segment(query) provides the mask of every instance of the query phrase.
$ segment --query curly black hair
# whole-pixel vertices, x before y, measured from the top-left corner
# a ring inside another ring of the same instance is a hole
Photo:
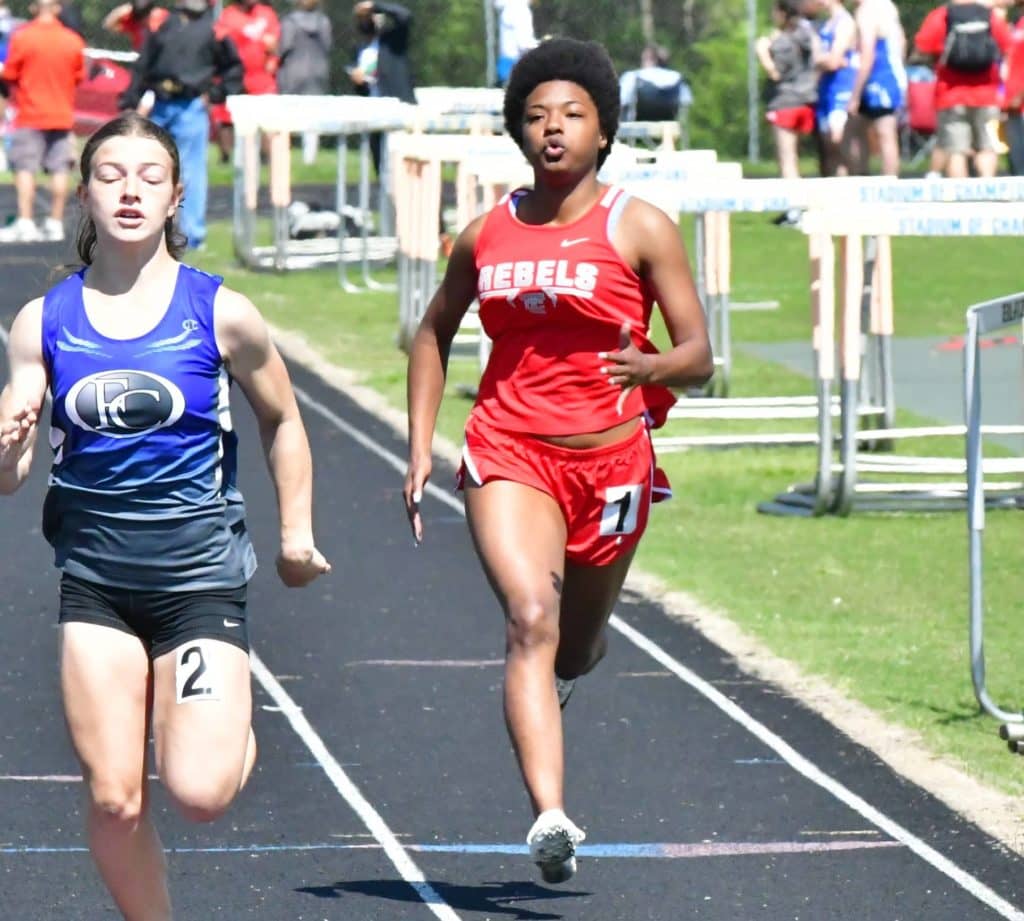
[[[596,106],[601,130],[608,144],[598,152],[597,164],[599,169],[607,157],[619,125],[620,105],[619,81],[613,65],[605,49],[598,43],[566,38],[553,38],[543,42],[523,55],[511,71],[505,94],[503,112],[506,130],[521,149],[523,144],[523,116],[527,97],[541,83],[557,80],[565,80],[579,85],[590,95]]]

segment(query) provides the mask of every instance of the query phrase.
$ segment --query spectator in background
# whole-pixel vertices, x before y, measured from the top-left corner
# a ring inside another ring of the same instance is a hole
[[[82,14],[74,0],[62,0],[58,17],[59,21],[68,28],[75,32],[84,39],[85,37],[85,24]]]
[[[9,151],[10,166],[14,172],[18,215],[12,225],[0,231],[0,242],[24,242],[65,239],[63,220],[71,168],[76,157],[71,132],[73,125],[73,103],[75,88],[84,77],[84,40],[58,20],[59,0],[35,0],[36,15],[30,22],[16,30],[11,37],[0,77],[12,88],[15,111]],[[51,209],[40,230],[33,218],[37,174],[41,169],[50,176]]]
[[[967,177],[968,161],[973,151],[975,172],[982,177],[994,176],[998,167],[997,136],[994,128],[999,116],[1000,88],[999,62],[1010,46],[1010,31],[1004,17],[996,13],[990,5],[967,0],[952,0],[928,13],[914,39],[915,49],[936,62],[936,81],[935,102],[938,115],[938,144],[946,154],[946,176]]]
[[[533,0],[494,0],[494,7],[498,17],[497,24],[498,48],[496,74],[498,86],[505,86],[513,66],[525,52],[536,46],[537,40],[534,31],[532,11]]]
[[[1024,11],[1019,10],[1024,7],[1024,0],[1015,0],[1014,5],[1019,8],[1017,17],[1010,34],[1010,43],[1005,62],[1004,93],[1004,107],[1006,114],[1006,137],[1008,146],[1011,173],[1016,176],[1024,176]]]
[[[10,37],[15,28],[23,24],[24,20],[14,16],[7,4],[0,0],[0,70],[6,58],[8,50]],[[8,114],[7,100],[10,92],[6,83],[0,78],[0,172],[8,170],[8,163],[6,149],[6,141]]]
[[[773,32],[758,39],[755,45],[756,54],[770,81],[768,94],[766,119],[772,124],[779,169],[783,178],[799,178],[799,136],[813,134],[815,130],[815,107],[818,97],[818,73],[814,64],[816,40],[812,27],[802,14],[802,7],[797,0],[775,0],[772,9],[772,18],[776,28]],[[797,216],[787,213],[776,219],[779,224],[792,224]]]
[[[128,35],[133,50],[140,51],[148,33],[156,31],[168,17],[169,11],[165,8],[156,6],[154,0],[130,0],[113,8],[103,20],[102,25],[105,30],[114,34]]]
[[[819,4],[826,15],[818,30],[819,44],[814,60],[819,73],[818,98],[816,117],[821,147],[821,173],[826,176],[845,175],[847,171],[842,159],[842,142],[849,115],[847,109],[857,73],[856,57],[854,49],[856,29],[853,17],[840,0],[822,0]]]
[[[180,206],[180,225],[192,248],[202,247],[206,237],[206,211],[208,180],[207,152],[210,130],[209,103],[223,101],[227,95],[242,91],[242,64],[231,40],[217,36],[208,0],[178,0],[176,7],[160,28],[147,36],[133,72],[132,83],[119,100],[122,108],[138,109],[147,91],[156,96],[149,118],[171,134],[179,150],[185,195]]]
[[[281,20],[280,62],[277,77],[279,92],[283,94],[312,95],[328,94],[330,54],[333,42],[331,21],[320,8],[320,0],[293,0],[296,7]],[[303,137],[303,160],[311,164],[316,158],[319,136],[316,132],[304,132]]]
[[[7,51],[10,37],[16,27],[25,21],[13,15],[8,4],[0,0],[0,65],[6,59]]]
[[[415,103],[414,86],[408,56],[412,15],[409,9],[397,3],[364,1],[355,4],[354,11],[357,31],[362,41],[355,67],[348,72],[354,84],[364,87],[367,94],[372,96],[395,97],[409,103]]]
[[[692,92],[680,72],[669,67],[667,49],[648,44],[641,52],[641,68],[624,72],[620,77],[620,98],[623,121],[675,121],[679,119],[681,110],[688,108],[692,102]]]
[[[858,68],[847,109],[850,116],[844,135],[844,160],[849,172],[856,175],[868,173],[872,135],[881,157],[881,170],[884,175],[898,175],[900,164],[898,114],[905,100],[907,80],[905,68],[906,37],[901,24],[898,10],[892,0],[855,0],[856,51]]]
[[[277,92],[276,74],[278,66],[278,50],[281,32],[279,18],[271,5],[253,0],[235,0],[224,8],[216,24],[219,39],[229,38],[237,49],[242,64],[244,92],[251,95],[272,94]],[[233,127],[226,105],[220,104],[214,107],[211,116],[217,127],[217,139],[221,154],[221,162],[229,162],[233,148]]]
[[[373,96],[392,97],[414,104],[416,100],[408,53],[412,15],[409,9],[397,3],[364,0],[354,5],[353,12],[357,31],[361,40],[354,66],[347,70],[358,94]],[[375,170],[379,177],[381,165],[381,133],[375,132],[370,135],[371,149]]]

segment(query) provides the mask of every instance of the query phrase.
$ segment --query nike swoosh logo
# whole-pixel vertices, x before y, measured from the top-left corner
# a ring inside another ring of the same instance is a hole
[[[575,245],[581,243],[588,241],[590,239],[587,237],[581,237],[583,238],[567,239],[563,239],[560,244],[562,248],[567,248]]]
[[[240,626],[241,621],[233,621],[225,618],[223,621],[224,626],[228,628],[234,628]]]

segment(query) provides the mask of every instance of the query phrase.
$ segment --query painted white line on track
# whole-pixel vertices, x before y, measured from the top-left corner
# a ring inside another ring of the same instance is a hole
[[[283,714],[341,795],[372,834],[403,878],[415,891],[436,917],[445,921],[459,921],[459,917],[430,884],[386,823],[344,771],[297,705],[256,654],[251,653],[251,672],[280,707]]]
[[[840,801],[917,854],[920,858],[1009,921],[1024,921],[1024,914],[990,888],[820,769],[773,732],[655,643],[614,614],[609,621],[611,627],[702,695],[774,751],[799,773],[831,794]],[[407,466],[406,461],[382,446],[356,427],[339,416],[300,388],[295,387],[298,400],[403,475]],[[427,482],[425,492],[464,515],[463,503],[448,491]]]
[[[830,793],[850,808],[905,845],[922,859],[1009,921],[1024,921],[1024,914],[987,886],[817,767],[778,736],[640,632],[613,615],[608,623],[623,636],[709,700],[772,749],[798,772]],[[340,792],[381,844],[391,860],[436,916],[451,921],[458,921],[458,916],[429,884],[379,815],[350,780],[295,704],[258,657],[252,654],[253,673],[282,709],[288,719]],[[406,462],[329,409],[300,388],[294,387],[297,399],[399,473],[405,474]],[[463,504],[450,493],[428,482],[424,488],[430,495],[463,515]],[[8,339],[6,330],[0,325],[0,339],[6,345]]]
[[[429,883],[382,818],[347,775],[299,708],[258,656],[253,652],[250,659],[252,674],[275,701],[283,714],[341,795],[372,834],[403,878],[414,890],[435,916],[443,921],[460,921],[460,918]],[[6,329],[0,324],[0,341],[5,347],[9,339]]]

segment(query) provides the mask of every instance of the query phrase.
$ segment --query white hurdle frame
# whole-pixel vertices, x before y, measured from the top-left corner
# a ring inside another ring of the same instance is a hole
[[[866,460],[858,455],[860,444],[930,436],[964,436],[965,426],[936,426],[858,430],[864,350],[862,334],[862,249],[865,236],[1024,236],[1024,221],[1018,205],[1002,203],[959,203],[954,205],[930,203],[880,209],[866,207],[808,211],[802,224],[813,252],[815,246],[830,246],[835,237],[840,237],[844,271],[841,311],[841,427],[838,462],[832,463],[832,443],[825,444],[827,412],[819,411],[819,433],[822,443],[813,487],[797,486],[758,507],[763,512],[794,515],[821,514],[828,510],[844,517],[855,510],[896,511],[901,510],[938,511],[962,509],[966,501],[966,480],[858,483],[858,473],[894,472],[905,475],[961,477],[967,472],[963,462],[947,458],[898,457]],[[1013,504],[1024,483],[999,481],[986,485],[986,502],[996,506]],[[835,287],[822,281],[817,296],[821,316],[835,312]],[[983,426],[985,434],[1024,434],[1024,426]],[[989,466],[993,474],[1024,472],[1012,464],[1000,463]],[[884,307],[888,285],[879,292]]]
[[[716,373],[710,393],[729,393],[726,360],[731,364],[729,276],[731,272],[730,233],[713,225],[728,222],[731,214],[873,206],[882,210],[891,205],[966,202],[1024,202],[1024,178],[899,180],[893,177],[844,177],[840,178],[707,180],[696,186],[679,185],[672,195],[662,195],[654,202],[667,210],[696,215],[695,278],[708,314],[709,327],[717,330],[712,343],[716,356]],[[861,290],[866,370],[858,378],[862,392],[856,408],[861,416],[876,417],[882,429],[892,428],[895,411],[892,365],[893,314],[891,296],[891,243],[883,236],[869,238],[863,275],[870,280]],[[661,450],[682,450],[695,447],[724,447],[818,443],[818,434],[782,433],[659,436]],[[838,396],[822,403],[821,391],[833,382],[821,373],[833,369],[831,356],[822,360],[820,334],[829,330],[822,326],[814,289],[818,282],[819,258],[812,249],[821,241],[811,242],[813,351],[818,398],[810,403],[829,407],[830,416],[840,412]],[[801,417],[803,408],[809,418],[821,413],[808,407],[807,396],[788,398],[746,398],[743,418],[772,420]],[[680,400],[669,418],[738,419],[732,398],[714,397]],[[708,294],[705,279],[711,276],[727,293],[719,298]],[[877,450],[889,445],[880,437],[871,444]],[[801,493],[818,492],[814,484],[797,489]],[[812,504],[820,508],[820,496]]]
[[[508,136],[484,134],[459,135],[396,133],[390,137],[392,160],[395,165],[395,196],[399,267],[399,320],[398,343],[403,350],[407,349],[437,284],[438,240],[442,174],[445,164],[454,164],[459,171],[456,187],[459,198],[456,209],[461,219],[471,220],[479,206],[477,199],[487,191],[475,176],[490,169],[503,171],[514,177],[524,160],[514,142]],[[485,364],[487,354],[486,343],[480,341],[480,361]]]
[[[369,98],[357,96],[241,96],[230,96],[227,102],[235,127],[234,180],[234,245],[237,259],[249,268],[285,271],[338,263],[340,285],[347,290],[364,290],[348,282],[347,263],[361,262],[365,287],[385,287],[371,278],[370,262],[391,261],[397,245],[391,234],[372,238],[369,233],[370,195],[370,133],[395,130],[408,124],[416,109],[394,98]],[[337,136],[338,149],[335,200],[339,220],[338,239],[290,240],[286,208],[291,202],[291,175],[290,136],[307,131]],[[360,174],[359,205],[363,218],[361,235],[353,240],[345,232],[345,212],[347,208],[346,143],[351,135],[360,135]],[[259,136],[269,136],[269,167],[273,233],[271,246],[255,246],[254,229],[260,180]],[[382,182],[380,212],[382,225],[388,221]]]
[[[1024,291],[972,306],[966,310],[967,331],[964,356],[964,403],[966,434],[967,513],[969,582],[969,645],[972,682],[976,698],[983,710],[1003,723],[1000,733],[1014,752],[1024,748],[1024,713],[1007,711],[993,701],[986,687],[983,636],[984,613],[983,598],[983,534],[987,500],[985,482],[986,464],[983,457],[983,427],[981,421],[982,400],[980,339],[982,335],[1013,325],[1024,335]],[[1017,502],[1017,507],[1024,508],[1024,504]]]

